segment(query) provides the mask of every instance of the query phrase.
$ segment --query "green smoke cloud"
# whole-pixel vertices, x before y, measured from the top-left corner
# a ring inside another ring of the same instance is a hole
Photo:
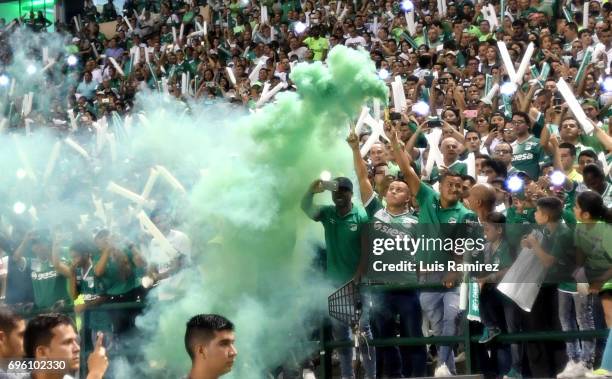
[[[160,179],[152,191],[152,199],[161,202],[170,201],[185,224],[178,228],[187,232],[192,239],[195,255],[192,265],[151,294],[151,303],[137,323],[143,337],[131,342],[124,352],[143,350],[146,360],[138,369],[147,371],[147,378],[178,377],[186,372],[190,363],[183,344],[184,325],[189,318],[198,313],[221,313],[236,323],[239,355],[232,378],[262,378],[266,370],[288,361],[299,361],[308,351],[309,331],[306,326],[315,314],[324,314],[327,296],[334,290],[311,268],[313,235],[321,232],[321,227],[308,220],[299,209],[300,199],[310,182],[326,169],[336,176],[348,176],[352,170],[350,153],[344,142],[348,129],[347,121],[356,117],[362,104],[371,98],[387,99],[387,87],[377,78],[374,65],[366,52],[337,47],[330,51],[326,66],[320,63],[296,65],[291,75],[298,92],[280,92],[275,101],[252,115],[226,104],[203,107],[192,101],[187,105],[154,93],[140,93],[136,103],[137,112],[124,126],[108,119],[109,130],[116,138],[116,155],[111,154],[109,143],[100,146],[79,141],[92,157],[89,162],[60,140],[61,150],[53,172],[43,180],[57,136],[38,130],[55,106],[64,113],[65,84],[72,75],[59,64],[53,67],[56,86],[48,85],[46,76],[38,72],[29,76],[24,73],[29,64],[42,67],[37,57],[44,43],[51,47],[52,55],[65,59],[61,54],[62,38],[50,35],[39,41],[24,34],[15,38],[15,61],[8,69],[9,76],[19,78],[13,98],[6,96],[7,88],[0,89],[0,104],[5,111],[12,101],[19,112],[22,94],[34,91],[33,132],[30,136],[0,137],[0,167],[6,175],[0,178],[1,208],[0,231],[9,234],[10,227],[20,225],[22,230],[37,225],[47,227],[65,223],[81,223],[81,215],[91,215],[81,228],[91,231],[93,226],[103,226],[129,237],[142,234],[134,216],[134,204],[106,190],[110,180],[140,194],[152,166],[165,165],[189,191],[183,196]],[[92,193],[104,204],[106,222],[93,215]],[[37,219],[26,212],[16,215],[12,208],[17,201],[37,210]],[[117,378],[130,377],[134,362],[117,366]],[[21,157],[25,157],[36,178],[15,178],[26,166]],[[154,301],[159,291],[177,293],[174,300],[162,302]]]
[[[140,321],[139,325],[151,339],[144,344],[148,361],[163,362],[173,375],[187,370],[188,364],[181,338],[186,320],[194,314],[205,312],[221,313],[236,323],[239,358],[231,378],[263,377],[264,371],[291,359],[298,359],[305,353],[304,344],[309,338],[305,325],[313,313],[324,309],[327,296],[332,290],[324,281],[310,270],[311,250],[307,236],[311,224],[299,210],[299,202],[309,183],[325,168],[335,174],[347,174],[350,169],[350,157],[343,140],[347,132],[347,119],[355,117],[361,105],[369,98],[375,97],[385,101],[388,93],[384,83],[377,78],[375,68],[366,53],[339,46],[330,51],[327,67],[319,63],[297,65],[291,76],[297,87],[297,93],[282,93],[277,98],[277,103],[237,122],[229,139],[221,143],[224,154],[215,149],[207,154],[219,154],[212,160],[214,168],[196,184],[190,197],[189,228],[195,245],[200,247],[199,267],[181,273],[181,287],[186,289],[184,296],[171,304],[157,302]],[[213,233],[221,243],[207,243],[211,235],[200,232],[210,228],[211,222],[218,226]]]

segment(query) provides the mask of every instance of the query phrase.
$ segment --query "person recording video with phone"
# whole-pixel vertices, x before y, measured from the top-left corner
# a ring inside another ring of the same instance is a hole
[[[310,186],[302,200],[301,207],[308,217],[323,224],[327,254],[327,277],[335,287],[339,287],[352,279],[359,280],[358,275],[361,254],[362,230],[369,219],[363,208],[352,203],[353,185],[349,178],[339,177],[331,181],[315,180]],[[341,376],[349,378],[353,377],[352,357],[353,355],[351,347],[339,349],[340,356]],[[376,372],[374,348],[369,347],[361,351],[362,360],[366,373],[366,378],[375,378]],[[349,339],[351,331],[349,326],[332,320],[332,334],[335,340],[344,340]],[[313,204],[315,194],[324,192],[326,190],[330,191],[334,205],[318,206]],[[372,338],[367,312],[360,318],[360,327],[368,338]]]

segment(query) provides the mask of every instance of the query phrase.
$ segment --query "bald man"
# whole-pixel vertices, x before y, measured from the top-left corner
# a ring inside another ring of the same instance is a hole
[[[469,196],[464,201],[465,205],[477,215],[480,222],[485,222],[494,210],[496,201],[496,192],[494,187],[487,183],[480,183],[473,185],[469,192]]]
[[[443,160],[443,165],[446,170],[451,171],[460,175],[467,175],[467,165],[463,162],[458,160],[460,154],[464,146],[453,137],[446,137],[441,141],[440,150]],[[433,183],[438,181],[440,176],[439,173],[441,168],[436,166],[432,170],[430,177],[430,181]]]

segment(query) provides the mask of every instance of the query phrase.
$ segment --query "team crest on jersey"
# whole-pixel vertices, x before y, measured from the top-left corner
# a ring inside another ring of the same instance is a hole
[[[452,217],[448,219],[448,223],[457,223],[457,219],[453,217]]]
[[[356,225],[358,224],[350,224],[349,226],[349,230],[354,232],[357,231],[358,226]]]

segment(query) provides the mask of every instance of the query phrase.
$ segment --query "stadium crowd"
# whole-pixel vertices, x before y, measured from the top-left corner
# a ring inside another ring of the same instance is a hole
[[[338,178],[332,190],[333,206],[315,207],[313,195],[324,191],[327,181],[315,180],[301,204],[308,216],[324,225],[326,249],[326,274],[339,287],[349,280],[367,281],[359,230],[369,222],[383,222],[408,233],[413,224],[480,224],[487,242],[482,259],[500,264],[502,271],[475,278],[480,286],[480,321],[468,324],[474,333],[483,333],[476,350],[478,370],[488,377],[612,377],[612,343],[593,338],[560,342],[498,342],[495,337],[504,332],[592,330],[612,327],[612,236],[609,224],[612,201],[612,131],[609,127],[612,99],[612,4],[605,2],[514,0],[485,2],[356,0],[351,2],[330,0],[228,1],[126,0],[120,10],[110,1],[101,7],[86,0],[81,14],[66,23],[51,24],[40,12],[13,21],[0,19],[0,76],[16,56],[8,41],[19,28],[39,33],[57,33],[65,42],[65,51],[59,64],[66,76],[46,76],[44,84],[55,95],[52,105],[23,112],[21,98],[6,103],[2,113],[4,133],[25,133],[31,122],[88,145],[94,138],[96,120],[129,117],[138,92],[159,91],[180,100],[203,99],[201,111],[214,102],[229,102],[239,108],[254,109],[271,90],[292,91],[291,71],[296,63],[323,61],[336,44],[368,51],[381,79],[390,86],[390,111],[373,115],[384,120],[384,138],[355,118],[358,127],[349,135],[347,148],[353,152],[356,180]],[[60,311],[87,318],[82,351],[93,351],[99,330],[104,332],[110,349],[133,330],[138,309],[83,313],[101,303],[144,301],[147,286],[169,278],[189,262],[191,251],[189,236],[172,228],[176,221],[165,209],[157,209],[148,216],[178,252],[161,263],[148,265],[146,257],[156,254],[156,241],[128,241],[103,229],[91,236],[68,241],[61,234],[38,228],[18,228],[1,236],[4,302],[20,314]],[[409,283],[440,283],[446,289],[398,290],[373,298],[360,323],[365,334],[374,338],[460,335],[461,331],[460,276],[418,274]],[[360,354],[366,377],[452,376],[460,373],[461,346],[434,347],[366,347]],[[548,272],[530,312],[521,309],[495,288],[523,248],[532,251]],[[341,378],[354,377],[352,348],[339,349]],[[334,338],[348,339],[350,328],[332,320]],[[18,324],[12,321],[1,325],[0,335],[13,333]],[[539,239],[533,236],[532,228],[545,231]],[[3,357],[18,353],[6,347]],[[397,102],[399,83],[404,98]]]

